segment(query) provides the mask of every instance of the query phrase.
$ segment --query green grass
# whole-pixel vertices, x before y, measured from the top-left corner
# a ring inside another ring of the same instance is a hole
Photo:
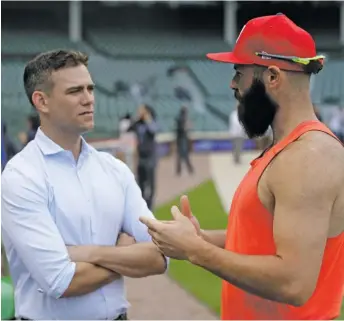
[[[344,320],[344,300],[342,306],[341,310],[341,314],[338,319],[339,320]]]
[[[169,274],[174,280],[217,314],[221,313],[220,312],[221,280],[212,274],[198,267],[194,266],[187,262],[183,261],[171,260],[169,270]],[[189,198],[193,212],[197,217],[203,229],[224,229],[227,224],[227,215],[223,210],[222,205],[214,185],[212,181],[207,181],[194,189],[186,193]],[[171,219],[170,209],[172,205],[179,205],[179,196],[176,199],[158,208],[155,212],[157,219],[167,220]],[[344,301],[341,310],[341,315],[337,320],[344,320]]]
[[[185,289],[195,296],[199,300],[219,315],[220,311],[221,279],[203,269],[192,265],[186,261],[171,260],[169,270],[169,275]],[[222,205],[214,185],[212,181],[207,181],[191,191],[187,192],[192,208],[193,213],[196,215],[203,229],[224,229],[227,224],[227,216],[223,209]],[[172,205],[179,205],[179,196],[176,199],[158,208],[155,212],[156,218],[164,220],[168,220],[172,218],[170,211]]]

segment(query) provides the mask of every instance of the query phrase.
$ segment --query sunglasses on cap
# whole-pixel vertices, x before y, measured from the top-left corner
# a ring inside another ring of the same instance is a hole
[[[312,58],[302,58],[294,56],[287,56],[281,55],[269,54],[265,52],[256,52],[255,54],[263,59],[265,58],[276,59],[287,61],[290,61],[295,63],[299,63],[304,65],[308,65],[310,62],[314,61],[318,61],[322,63],[323,65],[323,61],[325,58],[325,56],[321,55],[316,56]]]
[[[280,60],[287,61],[303,65],[304,66],[303,68],[305,72],[310,73],[317,74],[323,67],[325,56],[321,55],[318,55],[314,57],[310,58],[302,58],[294,56],[288,56],[272,54],[269,54],[265,52],[255,52],[255,55],[260,57],[263,59],[276,59]]]

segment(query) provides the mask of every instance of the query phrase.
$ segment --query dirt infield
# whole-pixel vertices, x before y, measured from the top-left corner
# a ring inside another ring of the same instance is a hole
[[[166,275],[161,275],[142,279],[126,279],[127,291],[128,299],[132,306],[129,311],[129,318],[139,320],[186,320],[214,320],[219,318]],[[175,176],[175,159],[172,157],[162,159],[158,165],[157,174],[157,184],[156,205],[162,204],[169,201],[181,193],[198,185],[211,177],[208,155],[192,155],[192,161],[196,172],[191,176],[184,170],[180,177]]]

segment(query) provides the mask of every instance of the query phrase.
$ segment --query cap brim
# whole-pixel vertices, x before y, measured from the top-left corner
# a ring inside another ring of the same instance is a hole
[[[233,52],[221,52],[219,53],[209,53],[205,56],[209,59],[215,61],[233,64],[252,64],[252,62],[243,61],[242,59],[238,59],[234,54]]]

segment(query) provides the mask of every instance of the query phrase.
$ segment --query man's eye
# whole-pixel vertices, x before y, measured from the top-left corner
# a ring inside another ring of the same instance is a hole
[[[242,75],[240,72],[236,72],[234,78],[236,79],[240,79]]]

